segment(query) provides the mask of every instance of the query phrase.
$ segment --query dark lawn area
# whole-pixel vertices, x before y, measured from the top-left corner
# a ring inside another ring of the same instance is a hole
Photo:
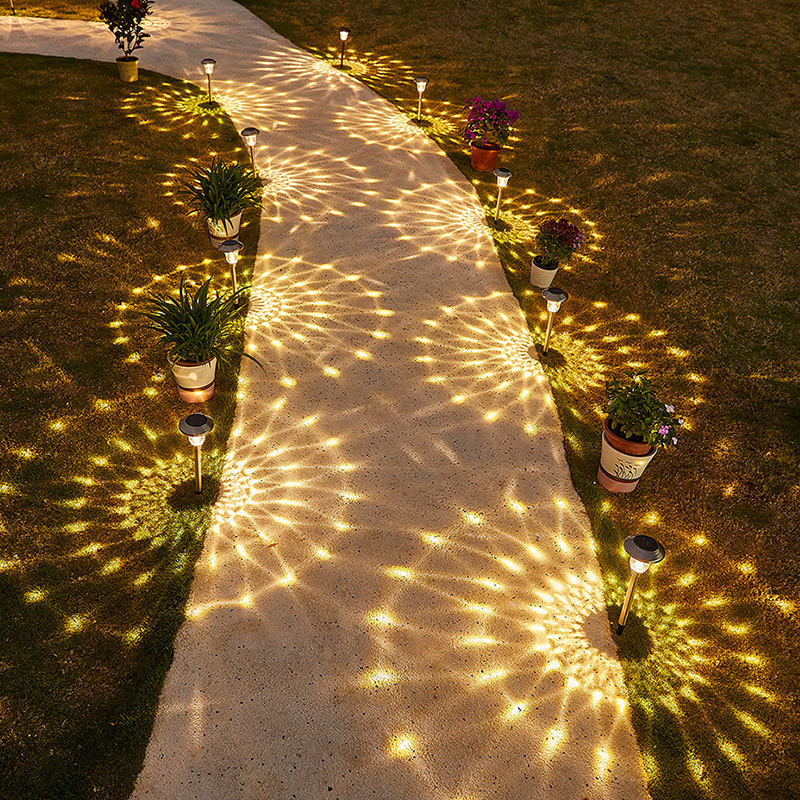
[[[135,85],[119,82],[114,64],[0,54],[0,190],[5,216],[0,267],[0,351],[4,363],[0,425],[0,798],[17,799],[126,798],[141,765],[161,686],[213,501],[235,398],[237,363],[222,369],[215,398],[203,406],[218,422],[206,448],[206,487],[199,499],[194,493],[191,451],[176,422],[196,407],[179,403],[164,355],[141,326],[135,314],[148,291],[175,291],[182,271],[196,283],[210,274],[220,290],[228,285],[225,259],[211,248],[201,222],[187,219],[173,196],[180,165],[208,162],[212,150],[230,158],[244,158],[240,139],[226,116],[199,113],[203,94],[193,86],[145,71]],[[251,272],[259,228],[254,213],[244,233],[243,275]]]

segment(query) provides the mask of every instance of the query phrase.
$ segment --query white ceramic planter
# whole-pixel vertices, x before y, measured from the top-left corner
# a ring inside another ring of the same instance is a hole
[[[209,361],[201,363],[170,362],[178,393],[181,400],[191,403],[198,403],[203,402],[213,396],[215,388],[215,377],[217,360],[215,356]]]
[[[132,57],[128,60],[123,56],[116,58],[120,79],[124,82],[136,82],[138,79],[138,58]]]
[[[618,493],[633,492],[646,468],[657,452],[657,448],[653,446],[648,453],[641,455],[633,455],[620,451],[611,445],[604,430],[602,434],[602,445],[600,465],[597,476],[600,484],[610,491]]]
[[[239,234],[242,216],[242,212],[241,212],[226,220],[213,220],[209,218],[206,220],[212,245],[217,249],[227,240],[236,238]]]
[[[531,259],[531,276],[530,281],[532,286],[542,289],[550,287],[557,272],[557,267],[553,269],[544,269],[536,265],[535,260]]]

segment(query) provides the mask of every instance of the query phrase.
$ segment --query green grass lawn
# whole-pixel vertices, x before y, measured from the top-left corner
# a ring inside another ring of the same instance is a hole
[[[204,407],[218,422],[206,448],[206,488],[198,500],[194,494],[191,450],[177,430],[177,420],[197,407],[179,403],[164,355],[137,321],[136,312],[148,291],[175,291],[182,271],[195,283],[210,275],[219,289],[228,285],[225,260],[211,248],[201,222],[187,219],[172,194],[181,165],[208,162],[212,150],[230,158],[244,156],[239,138],[227,117],[204,114],[197,105],[205,96],[193,86],[145,71],[136,85],[119,82],[114,64],[0,54],[0,162],[0,194],[5,212],[3,258],[0,262],[0,349],[4,373],[0,413],[0,798],[126,798],[141,765],[160,690],[213,499],[233,410],[237,364],[222,369],[216,396]],[[244,231],[243,276],[251,271],[258,233],[255,215]]]
[[[509,282],[537,336],[541,335],[543,302],[527,281],[533,229],[542,216],[565,216],[595,234],[588,249],[556,278],[572,295],[559,316],[551,354],[545,363],[559,407],[573,479],[592,518],[611,616],[617,613],[628,577],[620,543],[627,534],[647,531],[665,543],[668,558],[643,584],[640,600],[620,646],[637,733],[654,798],[795,798],[800,784],[798,607],[800,504],[800,336],[794,215],[798,206],[796,89],[800,47],[793,4],[775,0],[756,8],[743,0],[712,4],[566,0],[434,0],[428,3],[343,0],[334,5],[311,0],[243,0],[243,4],[298,44],[334,62],[340,25],[352,28],[346,68],[410,114],[416,111],[415,73],[431,77],[424,101],[429,131],[493,208],[493,179],[473,172],[458,136],[463,99],[504,97],[522,113],[517,136],[500,160],[513,171],[498,248]],[[676,453],[659,453],[633,497],[611,496],[596,485],[604,380],[629,368],[646,368],[689,424]]]
[[[34,0],[30,3],[26,0],[13,0],[13,13],[11,0],[2,0],[0,7],[0,15],[10,15],[15,12],[17,16],[46,17],[52,17],[72,19],[98,20],[100,0]]]

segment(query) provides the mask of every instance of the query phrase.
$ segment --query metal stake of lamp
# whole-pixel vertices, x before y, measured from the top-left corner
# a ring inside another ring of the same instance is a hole
[[[423,94],[429,81],[428,77],[422,76],[418,76],[414,79],[418,93],[418,100],[417,121],[421,121],[421,116],[422,100]]]
[[[211,417],[202,413],[193,413],[180,420],[179,425],[180,432],[187,436],[190,444],[194,447],[195,475],[196,493],[202,493],[202,457],[201,450],[207,434],[214,428],[214,422]]]
[[[258,172],[256,166],[254,152],[254,147],[260,130],[254,127],[245,127],[240,133],[247,147],[248,147],[251,158],[252,168],[255,175],[258,176]]]
[[[340,64],[340,68],[343,68],[343,63],[345,51],[345,43],[348,37],[351,32],[349,28],[345,27],[341,27],[339,30],[339,35],[341,42]]]
[[[208,95],[207,106],[211,107],[213,104],[211,82],[211,76],[213,72],[215,64],[217,63],[215,59],[209,58],[205,58],[201,60],[201,62],[207,76],[208,86]]]
[[[508,168],[500,167],[494,170],[494,174],[497,179],[498,189],[498,193],[494,216],[494,222],[498,221],[503,189],[507,186],[509,181],[512,176],[512,173]]]
[[[227,263],[231,266],[233,289],[235,296],[238,292],[238,286],[236,269],[236,265],[239,259],[239,253],[243,246],[242,242],[237,239],[228,239],[220,245],[219,250],[224,253]],[[237,294],[235,301],[237,306],[239,303],[239,298]]]
[[[552,332],[554,317],[555,313],[560,309],[562,303],[569,298],[569,294],[565,291],[557,287],[551,287],[542,291],[542,296],[547,302],[548,319],[545,340],[542,351],[544,355],[547,353]]]
[[[625,598],[621,610],[615,634],[619,635],[623,633],[639,576],[645,573],[651,565],[662,561],[665,556],[665,551],[662,545],[652,537],[641,534],[627,537],[624,543],[625,550],[630,557],[629,562],[631,574]]]

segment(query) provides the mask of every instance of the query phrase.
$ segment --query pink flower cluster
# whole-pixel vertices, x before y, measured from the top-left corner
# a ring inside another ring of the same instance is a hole
[[[478,96],[465,102],[465,107],[469,109],[468,119],[464,130],[463,137],[465,141],[483,145],[492,137],[502,144],[508,139],[511,125],[517,122],[519,115],[517,111],[508,107],[506,102],[501,100],[485,101]]]
[[[585,239],[583,232],[576,226],[566,219],[562,218],[558,220],[548,219],[541,226],[542,233],[555,239],[563,247],[571,251],[578,251],[584,243]]]

